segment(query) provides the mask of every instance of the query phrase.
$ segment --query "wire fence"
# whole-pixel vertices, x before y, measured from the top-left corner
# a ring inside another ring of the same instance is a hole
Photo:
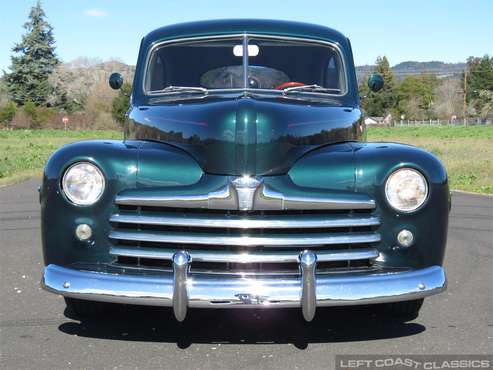
[[[450,120],[439,119],[417,120],[394,120],[385,122],[371,123],[367,123],[368,126],[388,126],[392,127],[401,126],[445,126],[449,125],[464,126],[489,125],[493,125],[493,119],[468,118],[467,120],[461,119]]]

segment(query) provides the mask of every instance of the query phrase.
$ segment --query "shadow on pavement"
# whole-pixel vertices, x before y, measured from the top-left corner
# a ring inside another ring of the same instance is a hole
[[[304,322],[299,309],[260,310],[242,309],[225,310],[221,309],[190,309],[186,320],[182,323],[175,321],[171,309],[165,308],[133,306],[125,306],[124,308],[95,318],[78,318],[67,309],[64,316],[81,322],[70,321],[60,325],[59,330],[67,334],[85,337],[116,340],[176,343],[178,347],[184,349],[195,343],[250,344],[285,344],[290,343],[300,349],[305,349],[311,343],[351,342],[403,337],[424,332],[425,328],[422,324],[408,322],[387,316],[377,308],[369,306],[328,308],[319,308],[314,320],[309,323]]]

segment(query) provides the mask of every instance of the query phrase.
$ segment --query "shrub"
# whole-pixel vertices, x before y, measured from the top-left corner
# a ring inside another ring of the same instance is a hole
[[[7,104],[0,108],[0,123],[1,123],[7,127],[9,127],[15,115],[17,110],[16,105],[12,102],[9,101]]]
[[[31,101],[27,101],[24,105],[23,109],[25,114],[26,114],[30,121],[30,123],[29,127],[32,128],[39,128],[40,124],[38,112],[36,105],[32,102]]]
[[[47,126],[53,124],[57,118],[57,114],[55,108],[39,107],[35,106],[35,104],[29,101],[25,103],[23,110],[29,121],[28,127],[32,129],[38,129],[43,127],[41,126]]]
[[[125,115],[129,108],[130,100],[130,96],[132,88],[132,85],[128,83],[125,83],[120,90],[118,95],[113,99],[112,106],[112,116],[118,123],[123,124],[125,121]]]

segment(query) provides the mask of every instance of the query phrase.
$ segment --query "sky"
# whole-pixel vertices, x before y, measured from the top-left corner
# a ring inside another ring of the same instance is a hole
[[[377,56],[386,54],[392,66],[406,60],[421,61],[438,60],[448,62],[462,62],[469,56],[493,55],[493,0],[339,0],[248,0],[244,1],[222,0],[137,0],[43,0],[42,4],[49,21],[54,29],[58,57],[65,62],[81,57],[98,58],[102,60],[117,59],[129,64],[135,64],[140,40],[147,33],[154,29],[165,25],[187,21],[228,18],[259,18],[293,20],[320,24],[339,30],[351,39],[356,65],[373,64]],[[11,49],[25,31],[22,27],[35,0],[0,0],[1,5],[0,22],[0,70],[6,70],[10,64]]]

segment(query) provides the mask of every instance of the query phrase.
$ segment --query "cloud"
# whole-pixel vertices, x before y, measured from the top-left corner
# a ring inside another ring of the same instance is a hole
[[[89,10],[85,10],[84,13],[86,16],[93,17],[105,17],[107,14],[104,10],[100,9],[87,9]]]

